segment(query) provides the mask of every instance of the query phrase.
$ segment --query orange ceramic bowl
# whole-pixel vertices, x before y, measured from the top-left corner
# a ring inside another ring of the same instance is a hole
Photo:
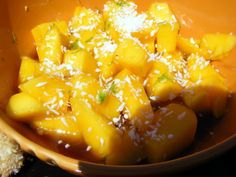
[[[0,129],[17,141],[21,146],[23,150],[36,156],[44,161],[58,166],[72,173],[80,175],[103,176],[148,176],[171,173],[207,160],[235,146],[236,146],[236,99],[235,95],[236,87],[236,63],[234,60],[236,57],[236,48],[230,54],[230,55],[219,62],[213,63],[218,67],[232,89],[233,94],[227,115],[220,120],[215,121],[207,120],[200,120],[200,125],[196,139],[192,146],[184,153],[172,160],[153,164],[126,166],[110,166],[84,161],[62,153],[54,143],[46,141],[25,125],[9,119],[5,113],[5,107],[8,99],[17,89],[17,75],[20,61],[19,56],[24,55],[34,56],[35,52],[32,37],[30,31],[34,26],[40,23],[62,19],[68,20],[72,15],[74,8],[81,3],[85,6],[93,8],[101,8],[105,0],[32,0],[1,0],[0,3]],[[166,0],[172,7],[182,25],[181,32],[184,36],[201,37],[204,33],[213,32],[222,32],[227,33],[232,32],[236,35],[236,17],[235,13],[236,5],[236,0],[175,0],[177,1]],[[136,0],[142,10],[148,7],[152,0]]]

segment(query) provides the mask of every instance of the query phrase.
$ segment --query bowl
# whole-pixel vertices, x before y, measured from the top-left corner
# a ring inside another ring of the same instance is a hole
[[[152,164],[121,166],[115,166],[99,164],[94,163],[75,158],[75,156],[61,152],[56,144],[46,140],[37,134],[24,124],[9,119],[5,113],[5,108],[8,98],[17,91],[17,77],[21,55],[35,56],[34,44],[30,30],[39,23],[58,20],[68,20],[72,15],[75,6],[82,4],[87,7],[96,8],[100,9],[106,0],[98,1],[94,0],[32,0],[1,0],[0,5],[0,130],[4,132],[18,142],[23,150],[52,165],[56,165],[65,170],[76,175],[93,176],[153,176],[167,174],[175,172],[203,162],[220,154],[236,146],[236,120],[234,116],[236,115],[236,98],[235,94],[236,88],[236,63],[234,59],[236,56],[236,48],[226,57],[222,61],[214,62],[214,65],[219,68],[232,90],[232,97],[229,104],[227,113],[223,118],[218,120],[206,119],[199,120],[200,122],[196,138],[192,146],[172,160]],[[207,0],[179,0],[177,1],[165,0],[170,4],[177,16],[182,26],[181,33],[187,37],[199,37],[206,33],[215,32],[222,32],[227,33],[232,32],[236,35],[236,18],[234,10],[236,7],[236,1],[232,0]],[[136,0],[137,3],[142,10],[146,9],[153,0]]]

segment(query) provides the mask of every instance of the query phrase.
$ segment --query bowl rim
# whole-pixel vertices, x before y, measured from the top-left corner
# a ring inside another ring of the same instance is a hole
[[[146,175],[159,174],[177,171],[179,171],[188,167],[196,165],[217,156],[230,149],[236,146],[236,133],[218,143],[214,145],[200,151],[184,156],[174,159],[162,162],[149,164],[137,165],[106,165],[75,159],[61,154],[53,151],[34,142],[26,138],[12,127],[0,117],[0,130],[9,136],[17,142],[21,146],[22,150],[35,156],[41,160],[49,164],[57,166],[68,172],[78,175],[83,175],[87,173],[92,173],[93,175],[111,173],[117,176],[125,176]]]

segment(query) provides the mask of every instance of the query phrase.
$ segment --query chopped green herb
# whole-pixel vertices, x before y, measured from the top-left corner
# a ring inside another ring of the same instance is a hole
[[[14,32],[12,32],[12,42],[14,45],[17,41],[17,40],[16,36]]]
[[[111,93],[112,92],[114,94],[118,93],[117,92],[115,83],[112,83],[112,84],[109,89]]]
[[[71,50],[75,50],[79,48],[78,42],[80,41],[77,40],[71,44],[70,47]]]
[[[159,78],[158,76],[156,83],[161,82],[172,81],[170,77],[169,77],[167,73],[162,74]]]
[[[102,91],[99,91],[98,95],[97,96],[97,102],[100,104],[104,102],[107,95],[106,92]]]

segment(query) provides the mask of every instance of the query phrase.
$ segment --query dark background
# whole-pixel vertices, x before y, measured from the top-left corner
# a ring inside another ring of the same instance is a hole
[[[174,174],[169,177],[177,177],[175,176],[188,177],[236,177],[236,148],[235,148],[215,158],[203,163],[202,164],[182,172],[175,174]],[[15,177],[75,177],[75,176],[67,173],[60,169],[59,168],[50,166],[42,162],[35,158],[30,156],[26,156],[26,160],[24,166],[18,175],[14,176]]]

